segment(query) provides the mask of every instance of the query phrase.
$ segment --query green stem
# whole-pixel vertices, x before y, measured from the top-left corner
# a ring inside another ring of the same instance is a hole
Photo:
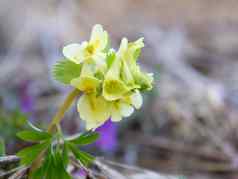
[[[80,94],[80,91],[76,89],[74,89],[69,93],[64,102],[60,107],[59,109],[53,118],[48,127],[48,132],[53,133],[55,128],[59,128],[57,129],[60,130],[60,123],[63,118],[65,113],[69,108],[73,102],[76,97]],[[45,151],[42,151],[36,159],[32,164],[30,169],[30,173],[31,173],[37,169],[40,165],[44,156]]]
[[[61,120],[62,120],[65,113],[69,108],[74,100],[80,93],[80,91],[76,89],[73,89],[75,90],[71,91],[60,108],[59,109],[55,116],[53,118],[51,122],[48,127],[48,132],[51,132],[52,134],[54,127],[56,127],[59,123],[60,125]]]

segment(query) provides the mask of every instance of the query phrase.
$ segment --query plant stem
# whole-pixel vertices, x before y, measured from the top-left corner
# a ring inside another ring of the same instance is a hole
[[[80,91],[76,89],[73,89],[68,95],[63,103],[60,107],[59,109],[53,118],[48,127],[48,132],[53,133],[55,128],[59,128],[61,120],[62,120],[65,113],[69,108],[73,102],[76,97],[80,94]],[[42,159],[44,156],[45,150],[41,152],[36,159],[32,164],[30,169],[30,173],[31,173],[39,167],[42,161]]]
[[[51,132],[52,134],[54,127],[56,127],[59,123],[60,125],[61,120],[62,120],[65,113],[71,105],[74,100],[80,93],[80,91],[76,89],[75,89],[71,91],[60,108],[59,109],[55,116],[53,118],[51,122],[48,127],[48,132]]]

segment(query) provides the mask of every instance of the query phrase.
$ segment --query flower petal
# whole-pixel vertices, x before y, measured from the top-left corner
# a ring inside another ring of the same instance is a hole
[[[128,42],[127,38],[123,38],[121,41],[119,49],[117,53],[117,55],[119,58],[123,58],[124,54],[125,55],[128,48]]]
[[[131,89],[136,88],[136,87],[131,71],[130,72],[128,65],[124,62],[126,61],[122,61],[121,76],[122,80],[129,86],[130,86]]]
[[[86,45],[87,42],[82,43],[84,44],[76,44],[78,43],[70,44],[68,45],[63,48],[63,53],[66,58],[78,64],[82,63],[84,60],[84,49]]]
[[[103,125],[104,122],[101,123],[93,121],[87,121],[86,124],[86,130],[94,130],[100,126]]]
[[[105,71],[106,65],[106,54],[104,53],[99,52],[95,54],[92,58],[94,61],[96,65],[97,69],[97,70],[101,70]]]
[[[120,105],[120,111],[122,116],[124,117],[128,117],[134,112],[134,108],[130,105],[126,103],[121,102]]]
[[[111,119],[113,122],[117,122],[122,120],[122,116],[119,110],[117,109],[113,106],[111,109]]]
[[[98,24],[96,24],[93,28],[91,35],[91,37],[89,43],[94,46],[94,47],[96,51],[100,51],[104,50],[107,46],[108,42],[108,35],[106,31],[104,31],[102,25]]]
[[[100,83],[100,79],[99,81],[97,78],[89,76],[80,76],[80,77],[72,79],[71,81],[71,85],[80,90],[86,93],[88,93],[95,92]]]
[[[129,89],[127,87],[123,82],[123,81],[116,79],[111,78],[111,79],[109,78],[107,79],[105,79],[103,86],[103,95],[107,101],[108,100],[111,101],[116,100],[122,98],[124,94],[128,92]]]
[[[130,96],[131,104],[137,109],[141,108],[143,101],[143,100],[142,96],[138,90],[137,90]]]
[[[87,130],[88,129],[94,129],[100,126],[101,125],[109,118],[110,114],[109,105],[107,101],[102,97],[96,97],[94,94],[90,95],[85,94],[80,97],[80,98],[77,105],[78,111],[80,113],[80,117],[84,120],[86,121]]]

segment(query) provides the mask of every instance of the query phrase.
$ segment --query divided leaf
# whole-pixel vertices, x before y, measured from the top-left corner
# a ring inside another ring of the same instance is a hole
[[[69,151],[69,149],[68,144],[65,140],[62,153],[62,157],[63,163],[65,167],[68,165],[69,161],[69,153],[68,155]]]
[[[100,136],[99,133],[95,132],[88,131],[90,132],[86,132],[75,137],[69,140],[68,141],[75,144],[80,145],[86,145],[91,144],[96,141],[99,137]]]
[[[35,131],[31,130],[32,131],[28,130],[25,130],[27,131],[22,131],[17,133],[17,136],[21,139],[25,141],[33,142],[37,142],[49,139],[53,136],[51,134],[43,131],[39,131],[33,130]]]
[[[81,70],[82,65],[81,64],[77,64],[69,60],[65,59],[57,62],[55,66],[54,64],[53,71],[53,77],[58,81],[64,84],[70,84],[71,80],[80,76]]]
[[[33,179],[50,179],[55,178],[66,179],[70,179],[72,178],[66,169],[66,166],[64,166],[62,153],[58,151],[50,151],[45,158],[43,163],[41,167],[34,172],[31,177]]]
[[[69,147],[72,152],[77,159],[86,167],[87,167],[92,164],[92,163],[95,159],[96,158],[91,155],[78,149],[74,144],[70,143],[69,142]]]
[[[66,168],[64,165],[63,157],[61,153],[57,152],[56,152],[54,156],[55,165],[53,169],[53,166],[52,169],[56,172],[56,174],[57,172],[59,177],[57,178],[67,179],[71,179],[71,176],[67,173]]]
[[[51,143],[51,140],[47,140],[42,143],[38,144],[25,148],[17,153],[17,157],[18,155],[21,159],[21,164],[29,165],[30,164],[34,161],[41,152],[49,147]]]

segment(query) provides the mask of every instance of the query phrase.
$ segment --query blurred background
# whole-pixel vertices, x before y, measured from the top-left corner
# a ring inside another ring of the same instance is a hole
[[[62,47],[70,43],[88,39],[93,25],[98,23],[103,25],[110,35],[113,47],[118,48],[121,38],[125,36],[133,41],[141,37],[145,37],[145,44],[140,61],[144,69],[148,71],[153,71],[156,80],[153,91],[144,94],[144,103],[143,108],[128,119],[124,120],[120,123],[107,122],[97,130],[103,134],[101,138],[95,145],[87,147],[88,151],[111,160],[147,168],[161,173],[172,174],[181,174],[193,179],[234,179],[238,178],[238,13],[238,0],[232,0],[132,0],[67,0],[55,0],[35,1],[18,0],[12,1],[0,0],[0,136],[5,142],[7,146],[7,154],[13,154],[27,144],[23,143],[15,137],[15,133],[25,127],[24,122],[27,118],[38,126],[44,127],[50,120],[70,88],[63,86],[52,79],[51,74],[52,65],[58,60],[62,58]],[[84,130],[84,125],[79,118],[74,106],[66,115],[63,124],[64,132],[69,135]]]

